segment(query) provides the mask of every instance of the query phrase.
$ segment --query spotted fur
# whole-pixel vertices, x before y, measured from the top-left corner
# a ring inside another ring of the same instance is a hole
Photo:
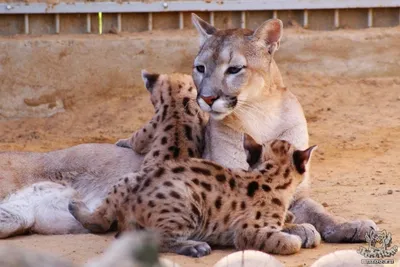
[[[150,74],[143,70],[142,74],[146,87],[151,94],[151,101],[155,109],[155,115],[145,126],[137,131],[128,139],[121,139],[116,145],[131,148],[136,152],[146,154],[140,172],[127,174],[118,181],[110,190],[109,195],[95,211],[94,214],[99,214],[102,219],[101,227],[95,225],[93,230],[97,232],[106,232],[110,227],[117,218],[120,230],[130,226],[122,218],[118,205],[112,201],[112,196],[118,195],[124,198],[137,193],[140,185],[155,191],[162,186],[166,187],[171,186],[169,181],[157,186],[153,178],[162,177],[165,173],[165,169],[161,167],[152,173],[153,177],[143,175],[167,161],[173,161],[191,158],[201,158],[204,144],[203,139],[205,125],[208,119],[204,112],[200,110],[195,100],[197,92],[194,86],[191,76],[177,73],[169,75],[161,74]],[[185,171],[178,167],[171,170],[175,175]],[[170,197],[180,199],[177,193],[171,192]],[[155,196],[160,199],[166,198],[160,193]],[[86,206],[80,200],[74,202]],[[142,202],[141,197],[137,199],[138,203]],[[154,202],[149,202],[150,208]],[[72,204],[69,209],[74,209]]]
[[[291,254],[299,251],[303,241],[299,236],[285,232],[285,221],[288,207],[296,188],[301,182],[303,177],[296,167],[302,164],[306,166],[311,154],[312,148],[303,151],[297,150],[286,141],[276,140],[263,145],[260,158],[252,171],[237,169],[232,170],[206,160],[192,158],[181,161],[167,161],[163,165],[147,167],[135,175],[137,183],[126,182],[115,186],[104,203],[102,210],[92,213],[81,203],[71,203],[71,212],[78,221],[92,232],[102,232],[109,226],[114,213],[118,214],[118,221],[122,231],[141,229],[145,228],[159,233],[161,237],[161,250],[196,257],[204,256],[211,252],[210,245],[234,246],[238,249],[255,249],[270,253]],[[251,151],[252,147],[244,147]]]
[[[151,100],[155,110],[155,114],[147,124],[137,131],[128,139],[119,140],[116,145],[131,148],[137,153],[146,154],[142,167],[160,163],[172,159],[179,159],[191,157],[201,157],[203,151],[204,143],[203,138],[205,125],[208,119],[206,113],[201,111],[196,102],[196,98],[197,92],[191,76],[178,73],[168,75],[164,74],[153,74],[143,71],[142,74],[147,89],[151,94]]]

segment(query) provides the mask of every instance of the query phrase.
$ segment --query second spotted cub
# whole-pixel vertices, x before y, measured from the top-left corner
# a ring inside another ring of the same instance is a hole
[[[148,167],[135,175],[140,182],[132,184],[121,182],[102,204],[108,208],[92,213],[81,203],[71,203],[71,213],[85,227],[94,232],[109,226],[109,214],[118,214],[118,224],[122,223],[124,230],[144,229],[159,232],[161,240],[161,250],[196,257],[208,255],[211,251],[210,245],[234,246],[238,249],[254,249],[277,254],[292,254],[299,251],[303,241],[299,236],[291,234],[284,223],[289,204],[296,188],[302,180],[314,146],[303,151],[297,150],[286,141],[276,140],[260,146],[246,136],[244,146],[248,152],[249,160],[255,169],[251,171],[228,169],[209,161],[194,158],[181,161],[167,161],[161,166]]]

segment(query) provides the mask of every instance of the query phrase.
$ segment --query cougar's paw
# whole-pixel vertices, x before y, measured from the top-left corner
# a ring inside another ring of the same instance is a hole
[[[197,258],[205,256],[210,254],[211,252],[211,248],[207,243],[203,242],[199,242],[196,244],[184,245],[181,247],[177,249],[176,253],[179,254],[192,257],[197,257]]]
[[[285,225],[282,231],[290,234],[295,235],[300,237],[302,242],[301,247],[304,248],[313,248],[319,245],[321,241],[321,236],[313,225],[306,223],[302,223],[304,224],[291,224]]]
[[[371,220],[354,220],[356,221],[351,221],[327,227],[321,234],[324,241],[331,243],[355,243],[366,242],[365,234],[371,230],[379,230],[376,224]]]
[[[129,139],[121,139],[119,140],[114,144],[120,147],[128,148],[132,148],[131,143],[130,145]]]

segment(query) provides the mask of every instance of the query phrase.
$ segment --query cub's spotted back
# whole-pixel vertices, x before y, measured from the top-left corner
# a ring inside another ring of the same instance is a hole
[[[201,157],[203,151],[204,143],[203,139],[204,133],[204,128],[208,118],[206,114],[200,109],[196,103],[196,98],[197,92],[191,76],[184,74],[176,73],[168,75],[166,74],[152,74],[142,70],[142,75],[146,88],[151,94],[151,101],[155,109],[155,114],[149,122],[143,127],[137,131],[128,139],[122,139],[117,142],[117,146],[130,147],[137,153],[146,154],[143,164],[143,167],[154,164],[161,163],[167,160],[174,159],[181,159],[191,157]]]
[[[117,142],[117,145],[131,148],[138,153],[146,154],[143,164],[141,168],[142,171],[137,173],[130,173],[119,179],[119,182],[113,186],[109,192],[109,195],[114,195],[118,191],[121,197],[130,197],[129,194],[134,192],[143,180],[143,173],[153,166],[160,165],[169,160],[175,161],[195,157],[201,158],[204,144],[203,138],[205,125],[208,119],[204,112],[201,111],[195,100],[197,93],[190,75],[176,73],[168,75],[164,74],[151,74],[142,70],[142,75],[146,88],[151,94],[151,101],[155,109],[155,114],[151,120],[142,128],[137,131],[128,139],[123,139]],[[105,214],[101,227],[96,229],[97,232],[104,232],[108,230],[113,222],[118,216],[118,225],[121,230],[129,227],[129,222],[125,225],[124,217],[119,213],[117,205],[111,205],[110,197],[108,197],[103,204],[96,209],[96,213]],[[75,206],[79,203],[83,207],[87,208],[82,201],[75,201],[69,207],[72,214]],[[127,189],[127,185],[132,186],[132,191],[120,192],[118,188],[123,188]],[[150,186],[153,180],[147,179],[145,185]],[[161,175],[161,170],[154,175]]]
[[[238,249],[255,249],[270,253],[289,254],[297,252],[302,245],[306,246],[308,237],[292,234],[293,230],[285,221],[289,204],[298,185],[302,182],[313,147],[303,151],[297,150],[286,141],[276,140],[261,146],[247,140],[244,146],[253,158],[255,170],[249,171],[228,169],[210,161],[193,158],[180,161],[166,161],[163,165],[149,166],[136,175],[137,183],[130,183],[128,179],[125,184],[117,185],[99,209],[92,213],[80,203],[72,203],[71,212],[84,226],[93,232],[100,232],[108,228],[113,215],[118,213],[118,223],[123,231],[142,229],[159,232],[161,237],[161,250],[196,257],[204,256],[211,252],[210,245],[234,246]],[[311,247],[320,241],[316,238]],[[303,232],[308,230],[302,227]]]

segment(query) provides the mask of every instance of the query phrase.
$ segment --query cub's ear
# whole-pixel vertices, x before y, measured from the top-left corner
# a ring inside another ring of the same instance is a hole
[[[195,27],[200,35],[200,45],[203,45],[206,40],[213,34],[217,31],[217,29],[202,19],[198,16],[196,14],[192,13],[192,22]]]
[[[247,161],[250,167],[257,163],[259,161],[262,151],[262,146],[257,143],[251,136],[245,133],[244,136],[244,140],[243,144],[247,157]]]
[[[267,45],[269,54],[272,54],[279,49],[280,41],[281,38],[283,34],[283,24],[281,20],[277,19],[270,19],[265,22],[255,30],[253,36],[260,40],[264,41]]]
[[[160,75],[156,73],[150,73],[144,69],[141,72],[142,78],[144,82],[146,88],[151,94],[156,83]]]
[[[303,151],[299,150],[294,151],[293,156],[293,162],[299,174],[302,174],[306,172],[307,171],[306,168],[307,163],[310,161],[312,153],[317,147],[318,146],[314,145]]]

